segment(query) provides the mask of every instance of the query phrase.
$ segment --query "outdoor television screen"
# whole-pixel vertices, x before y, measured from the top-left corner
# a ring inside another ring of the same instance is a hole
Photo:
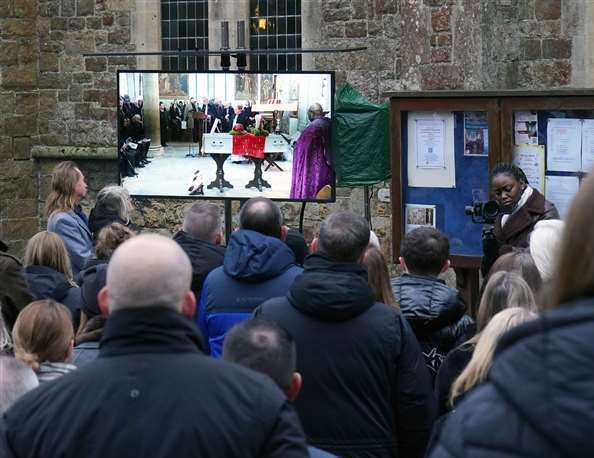
[[[202,197],[210,199],[244,199],[259,196],[280,200],[315,201],[327,202],[335,200],[335,178],[331,145],[331,125],[333,113],[334,78],[333,72],[267,73],[243,72],[204,72],[200,73],[133,71],[119,71],[118,76],[118,146],[120,183],[135,197]]]

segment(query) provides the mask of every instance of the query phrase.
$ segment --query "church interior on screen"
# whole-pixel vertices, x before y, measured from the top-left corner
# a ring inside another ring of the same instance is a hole
[[[257,196],[290,200],[331,200],[334,175],[330,146],[332,82],[329,73],[304,74],[250,73],[187,73],[119,72],[118,143],[120,183],[134,196],[202,196],[214,198],[249,198]]]

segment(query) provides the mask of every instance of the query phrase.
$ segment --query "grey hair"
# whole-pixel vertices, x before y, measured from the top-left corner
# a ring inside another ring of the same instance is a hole
[[[370,232],[369,225],[364,218],[351,212],[344,211],[331,214],[322,224],[318,241],[318,250],[334,260],[340,262],[357,262],[361,257],[365,251],[369,243],[370,237]]]
[[[37,387],[39,383],[34,371],[27,365],[11,356],[1,355],[0,360],[0,415],[7,410],[22,396],[29,391]]]
[[[211,203],[195,203],[186,210],[182,230],[194,238],[201,240],[206,240],[212,242],[220,232],[221,226],[221,220],[219,207]]]
[[[125,188],[115,185],[110,185],[101,189],[97,195],[96,200],[96,206],[114,212],[127,224],[130,220],[130,216],[132,212],[133,208],[129,193]]]

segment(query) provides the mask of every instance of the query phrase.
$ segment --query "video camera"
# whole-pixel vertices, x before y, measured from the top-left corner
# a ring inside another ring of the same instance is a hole
[[[472,223],[481,224],[494,224],[496,219],[499,214],[503,214],[510,213],[503,207],[498,204],[496,200],[486,201],[487,202],[480,201],[476,201],[471,205],[465,207],[465,214],[472,217]]]

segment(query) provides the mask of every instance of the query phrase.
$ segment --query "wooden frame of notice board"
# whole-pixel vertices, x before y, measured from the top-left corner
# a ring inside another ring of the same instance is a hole
[[[591,110],[594,120],[594,90],[563,90],[537,91],[514,90],[498,91],[442,91],[386,93],[391,102],[391,147],[392,169],[391,195],[392,209],[392,245],[393,261],[397,263],[405,225],[406,196],[409,191],[407,162],[410,152],[403,147],[409,148],[407,134],[411,127],[407,122],[407,114],[411,112],[449,112],[455,115],[455,138],[459,133],[459,113],[465,120],[465,112],[481,111],[487,113],[488,127],[488,157],[486,161],[487,175],[484,170],[479,171],[487,179],[485,200],[489,198],[488,176],[496,164],[502,162],[511,162],[514,145],[514,113],[518,111],[569,110]],[[452,248],[451,261],[457,275],[458,288],[463,294],[469,306],[478,306],[480,254],[474,245],[474,254],[457,254]],[[424,195],[430,196],[434,193],[438,202],[441,194],[449,192],[438,188],[433,189]],[[448,218],[469,218],[456,209],[455,215],[447,215]],[[454,140],[455,160],[459,159],[459,142]],[[465,180],[458,179],[458,166],[456,166],[456,185],[465,186]],[[466,177],[473,176],[472,170],[462,167]],[[443,230],[437,217],[436,228]],[[425,204],[435,204],[429,199]],[[446,216],[442,214],[442,222]],[[436,213],[440,212],[438,205]]]
[[[427,93],[400,93],[391,95],[391,127],[392,135],[391,142],[392,174],[391,191],[392,213],[392,249],[394,263],[398,260],[402,238],[405,230],[405,198],[407,178],[406,161],[404,148],[407,134],[402,127],[406,127],[404,117],[411,112],[487,112],[489,149],[488,164],[488,171],[501,159],[500,155],[499,106],[497,97],[474,96],[464,93],[440,92],[429,92]],[[472,304],[478,299],[479,271],[481,256],[458,255],[454,253],[451,257],[452,265],[456,271],[458,287],[466,297],[467,303]],[[442,229],[438,221],[436,225],[438,229]],[[440,188],[434,188],[437,194]],[[470,218],[462,214],[461,218]]]

